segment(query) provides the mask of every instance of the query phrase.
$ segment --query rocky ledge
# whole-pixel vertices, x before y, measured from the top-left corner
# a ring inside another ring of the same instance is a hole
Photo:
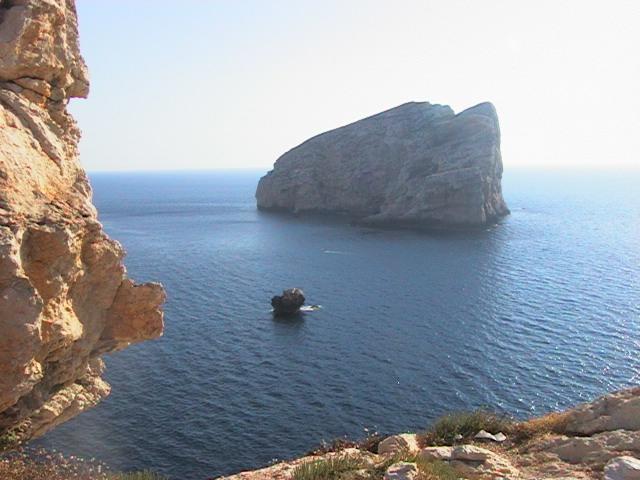
[[[165,293],[159,284],[137,285],[127,278],[122,262],[123,248],[104,234],[92,204],[90,186],[78,159],[79,129],[65,107],[72,97],[87,97],[89,85],[87,70],[79,51],[76,13],[73,0],[0,0],[0,449],[6,442],[35,437],[93,405],[109,393],[109,387],[100,377],[103,366],[100,355],[161,334],[164,327],[161,308]]]
[[[261,178],[256,191],[258,209],[287,211],[296,213],[309,212],[344,214],[365,224],[419,227],[476,227],[495,222],[509,213],[501,191],[502,163],[500,149],[500,131],[496,111],[491,103],[483,103],[457,114],[448,106],[411,102],[314,137],[281,156],[274,165],[274,169]]]
[[[640,387],[606,395],[592,402],[564,412],[550,414],[522,422],[502,422],[507,434],[506,438],[496,435],[501,441],[489,440],[485,434],[458,435],[451,443],[428,431],[421,434],[406,434],[394,435],[358,448],[351,447],[280,463],[260,470],[244,472],[224,478],[224,480],[294,480],[310,478],[331,478],[349,480],[370,480],[374,479],[397,480],[447,479],[508,480],[577,480],[581,479],[640,480]],[[316,471],[326,475],[315,477],[309,473]],[[458,418],[458,425],[465,424]],[[478,424],[477,416],[473,423]],[[446,427],[454,425],[451,421]]]

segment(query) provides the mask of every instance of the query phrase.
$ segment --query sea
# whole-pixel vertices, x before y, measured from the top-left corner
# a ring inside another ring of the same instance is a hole
[[[96,458],[119,471],[151,469],[175,480],[203,480],[298,456],[326,441],[345,436],[358,439],[372,432],[391,433],[424,429],[440,414],[483,406],[520,418],[564,408],[616,389],[640,384],[640,170],[507,169],[503,181],[504,194],[512,213],[499,224],[480,231],[452,233],[370,229],[351,225],[347,219],[304,217],[258,212],[254,197],[259,171],[226,171],[90,174],[96,204],[106,232],[126,248],[128,274],[137,281],[159,281],[166,287],[165,332],[161,339],[142,343],[106,357],[106,378],[113,388],[111,396],[95,408],[52,431],[34,445],[89,459]],[[288,320],[272,318],[270,298],[289,286],[303,288],[308,302],[322,308]]]

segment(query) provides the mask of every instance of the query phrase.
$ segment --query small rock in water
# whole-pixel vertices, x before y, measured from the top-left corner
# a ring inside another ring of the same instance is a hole
[[[298,313],[303,305],[305,300],[304,294],[302,290],[298,288],[292,288],[283,291],[282,295],[272,297],[271,302],[274,315],[279,316],[290,316]]]

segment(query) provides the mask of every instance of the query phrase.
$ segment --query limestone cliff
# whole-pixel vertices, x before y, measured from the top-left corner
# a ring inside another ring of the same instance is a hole
[[[65,108],[71,97],[87,97],[89,86],[87,70],[79,51],[76,13],[73,0],[0,0],[0,436],[10,430],[25,439],[38,436],[96,403],[109,393],[109,387],[100,377],[102,370],[101,354],[123,348],[131,343],[157,337],[163,332],[162,306],[165,293],[159,284],[137,285],[127,278],[122,262],[123,248],[104,234],[91,201],[91,188],[78,160],[79,129]]]
[[[322,212],[346,214],[368,224],[395,224],[403,226],[450,227],[478,226],[493,222],[509,213],[501,192],[502,163],[500,149],[500,130],[495,108],[489,103],[480,104],[456,115],[450,107],[416,102],[403,105],[312,138],[281,156],[271,171],[260,180],[256,194],[259,209],[298,212]]]

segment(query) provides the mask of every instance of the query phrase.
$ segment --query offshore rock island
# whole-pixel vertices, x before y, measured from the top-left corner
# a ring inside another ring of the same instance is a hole
[[[281,156],[274,165],[274,169],[261,178],[256,191],[258,209],[298,213],[311,212],[347,215],[363,224],[445,228],[476,227],[493,223],[509,213],[502,195],[501,180],[503,169],[500,148],[500,132],[497,114],[492,104],[483,103],[457,114],[448,106],[411,102],[312,138]]]
[[[72,97],[87,97],[89,88],[87,69],[79,51],[76,12],[73,0],[0,1],[0,437],[21,441],[36,437],[97,403],[109,393],[110,387],[101,378],[103,353],[122,349],[132,343],[161,336],[163,328],[162,304],[166,295],[159,284],[137,285],[127,277],[122,261],[124,253],[121,245],[105,236],[91,200],[91,189],[78,158],[79,129],[65,107]]]

